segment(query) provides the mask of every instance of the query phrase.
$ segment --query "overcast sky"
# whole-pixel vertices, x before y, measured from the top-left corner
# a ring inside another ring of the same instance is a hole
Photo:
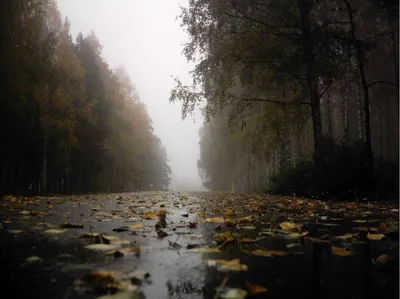
[[[193,118],[181,121],[180,103],[170,105],[168,101],[170,90],[175,85],[171,75],[179,77],[183,82],[190,84],[190,78],[188,73],[193,67],[186,60],[182,53],[183,45],[188,39],[187,35],[180,26],[180,21],[175,19],[180,14],[179,3],[183,6],[187,6],[188,0],[58,0],[58,4],[63,17],[67,16],[71,22],[71,32],[74,39],[79,31],[87,35],[93,29],[103,46],[103,56],[112,68],[124,65],[139,93],[141,100],[147,105],[149,114],[153,121],[155,132],[161,139],[167,150],[173,174],[171,188],[191,190],[201,189],[201,184],[196,163],[199,156],[199,139],[198,130],[202,122],[201,116],[197,112],[195,123]]]

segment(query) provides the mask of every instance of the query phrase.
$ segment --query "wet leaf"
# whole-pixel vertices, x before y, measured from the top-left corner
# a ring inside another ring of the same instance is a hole
[[[194,248],[192,249],[186,250],[190,252],[205,253],[218,253],[222,251],[218,248]]]
[[[364,223],[369,222],[367,220],[357,219],[358,220],[353,220],[354,223]]]
[[[283,222],[279,224],[281,225],[280,226],[282,229],[289,230],[296,228],[298,226],[294,223],[290,222]]]
[[[248,282],[246,282],[247,285],[249,290],[249,294],[250,296],[254,296],[259,294],[267,292],[269,290],[266,287],[258,285],[252,284],[251,284]]]
[[[244,217],[237,220],[239,223],[243,223],[250,222],[254,221],[255,217],[253,216],[246,216],[248,217]]]
[[[358,234],[351,234],[350,233],[340,236],[336,236],[333,238],[338,239],[345,240],[350,239],[354,237],[358,236]]]
[[[134,229],[144,228],[144,224],[142,223],[136,223],[134,224],[133,225],[132,223],[131,228]]]
[[[16,230],[10,229],[12,230],[8,230],[9,233],[14,234],[18,234],[23,232],[23,230]]]
[[[85,248],[93,250],[104,251],[109,251],[118,249],[121,246],[117,244],[91,244],[86,246],[85,247]]]
[[[67,231],[67,229],[50,229],[43,231],[43,233],[52,234],[56,234],[63,233]]]
[[[169,235],[164,231],[160,229],[159,229],[156,231],[159,238],[163,238]]]
[[[225,220],[225,225],[228,226],[234,226],[236,225],[236,221],[231,218],[229,218]]]
[[[155,212],[149,211],[145,213],[143,217],[144,219],[149,220],[154,220],[158,219],[158,216]]]
[[[166,216],[167,212],[168,214],[167,210],[163,209],[162,209],[158,212],[158,216],[162,216],[160,217],[165,216]]]
[[[225,223],[225,219],[221,217],[215,217],[211,218],[207,218],[206,221],[206,222],[211,223],[219,224],[221,223]]]
[[[112,250],[108,252],[107,251],[107,255],[112,255],[115,257],[122,257],[128,255],[136,255],[136,256],[140,255],[141,251],[140,247],[127,247],[119,249],[116,250]]]
[[[387,254],[383,254],[379,256],[378,256],[375,261],[376,264],[380,266],[385,266],[388,262],[389,258]]]
[[[283,251],[267,250],[258,249],[253,251],[252,252],[253,255],[269,257],[276,256],[284,256],[289,255],[292,253]]]
[[[378,226],[379,232],[385,234],[383,233],[388,233],[389,231],[387,225],[384,223],[380,223],[379,228]]]
[[[230,209],[228,209],[227,211],[226,209],[225,216],[236,216],[236,212],[234,210]]]
[[[44,260],[41,258],[37,256],[31,256],[25,259],[25,263],[29,264],[38,263],[42,263]]]
[[[60,224],[60,228],[84,228],[84,225],[83,224],[71,223],[62,223],[64,224]]]
[[[368,233],[367,236],[368,239],[372,241],[382,240],[385,236],[384,234],[374,234]]]
[[[99,237],[102,235],[98,233],[85,233],[81,235],[80,238],[94,238]]]
[[[200,234],[184,234],[185,237],[197,238],[201,238],[204,236]]]
[[[331,250],[334,255],[341,256],[348,256],[353,255],[353,252],[344,248],[333,246],[332,245]]]
[[[244,299],[247,295],[247,291],[237,288],[223,288],[220,292],[219,297],[225,299]]]
[[[239,228],[249,230],[253,230],[257,228],[254,226],[242,226]]]

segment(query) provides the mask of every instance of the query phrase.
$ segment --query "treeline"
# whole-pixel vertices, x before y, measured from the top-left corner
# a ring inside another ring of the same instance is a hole
[[[198,164],[205,187],[214,190],[270,191],[280,194],[339,197],[357,194],[398,193],[399,133],[399,54],[398,1],[386,0],[259,0],[255,1],[243,0],[199,0],[190,2],[189,8],[182,8],[181,20],[191,39],[183,49],[187,58],[196,63],[193,75],[194,86],[201,89],[200,93],[176,79],[177,85],[171,92],[170,100],[183,102],[183,117],[192,112],[199,102],[205,100],[204,115],[207,119],[200,132],[201,155]]]
[[[93,32],[87,35],[79,34],[74,42],[71,37],[69,20],[62,21],[60,13],[54,0],[7,0],[0,3],[0,128],[1,151],[0,160],[0,193],[42,194],[55,193],[114,192],[141,190],[164,190],[169,186],[171,172],[168,163],[166,151],[158,137],[154,135],[151,119],[123,67],[114,70],[109,67],[101,54],[102,46]]]

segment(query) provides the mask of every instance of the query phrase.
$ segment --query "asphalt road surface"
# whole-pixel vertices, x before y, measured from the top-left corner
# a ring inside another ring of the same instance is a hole
[[[143,192],[139,193],[21,198],[9,196],[0,201],[0,262],[2,298],[105,298],[109,299],[140,298],[156,299],[177,298],[399,298],[398,235],[399,214],[398,207],[373,203],[326,202],[290,197],[278,197],[250,194],[226,193],[206,193]]]

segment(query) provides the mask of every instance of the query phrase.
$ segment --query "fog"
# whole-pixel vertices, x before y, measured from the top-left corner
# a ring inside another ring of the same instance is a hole
[[[202,186],[197,167],[197,160],[199,156],[199,138],[198,131],[203,119],[199,112],[189,119],[181,121],[180,103],[171,104],[168,100],[170,90],[174,87],[174,82],[171,76],[178,76],[183,82],[190,83],[189,71],[193,68],[182,54],[183,45],[187,40],[187,35],[180,26],[180,21],[176,19],[180,12],[178,1],[172,0],[58,0],[58,5],[63,17],[68,17],[71,22],[71,32],[74,39],[79,32],[86,34],[94,30],[103,47],[103,56],[110,66],[114,68],[123,64],[134,84],[142,100],[147,106],[149,115],[152,119],[156,135],[160,137],[167,150],[172,172],[172,179],[170,188],[174,190],[201,190]],[[187,1],[179,1],[182,6],[187,6]]]

